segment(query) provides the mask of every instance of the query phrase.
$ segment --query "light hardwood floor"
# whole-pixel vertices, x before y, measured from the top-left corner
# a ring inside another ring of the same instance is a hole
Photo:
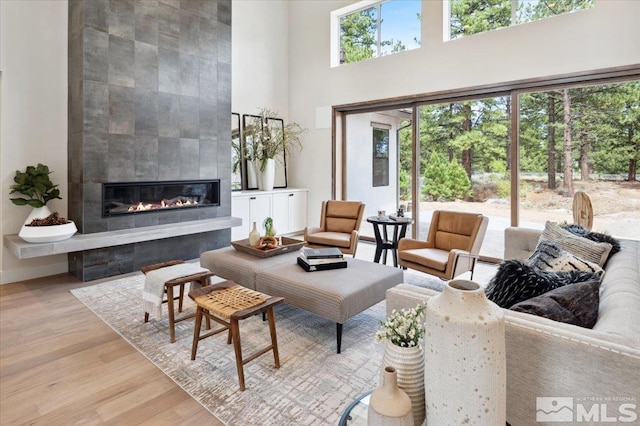
[[[68,290],[99,282],[82,283],[67,274],[0,286],[0,424],[68,425],[72,424],[167,425],[223,425],[218,420],[74,297]]]

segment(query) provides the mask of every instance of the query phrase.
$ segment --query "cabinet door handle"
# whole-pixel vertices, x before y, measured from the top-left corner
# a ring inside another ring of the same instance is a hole
[[[250,197],[251,200],[255,200],[257,198],[255,197]]]
[[[292,197],[295,195],[292,193],[288,195],[291,197]]]

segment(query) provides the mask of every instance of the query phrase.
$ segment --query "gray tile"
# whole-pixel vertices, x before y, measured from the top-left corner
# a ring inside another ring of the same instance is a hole
[[[84,1],[82,6],[83,10],[83,23],[85,28],[92,28],[99,31],[108,32],[109,0],[92,0],[90,1]]]
[[[185,11],[190,12],[197,15],[202,13],[201,6],[202,0],[181,0],[180,3],[180,8]]]
[[[218,65],[216,61],[213,61],[204,59],[200,59],[200,98],[212,102],[217,102],[218,69]]]
[[[231,25],[232,19],[232,13],[231,0],[217,0],[217,15],[218,21],[227,25]]]
[[[176,210],[170,210],[172,211],[161,212],[163,213],[158,215],[158,224],[161,225],[171,223],[177,223],[182,221],[182,219],[181,212]],[[182,257],[178,257],[176,258],[180,258]]]
[[[176,180],[180,179],[180,162],[178,162],[180,150],[180,140],[177,138],[168,138],[160,137],[158,140],[158,176],[159,180]]]
[[[179,53],[163,48],[159,48],[158,53],[158,67],[159,89],[160,92],[179,94],[180,86],[180,57]]]
[[[166,4],[160,3],[158,7],[158,32],[168,37],[176,39],[179,44],[180,30],[180,11],[172,6]]]
[[[92,183],[102,183],[108,181],[108,158],[109,138],[108,134],[104,133],[99,134],[95,133],[87,133],[84,135],[83,152],[84,163],[83,168],[83,183],[87,184]]]
[[[135,117],[135,134],[137,135],[158,136],[158,111],[157,92],[145,90],[140,90],[136,88],[135,91],[135,102],[136,106]]]
[[[181,53],[180,56],[180,94],[186,96],[199,97],[199,61],[197,56]]]
[[[157,257],[158,257],[158,241],[147,241],[133,245],[135,246],[133,258],[134,258],[134,270],[140,270],[142,267],[158,263]]]
[[[78,183],[82,182],[84,160],[83,157],[83,133],[74,133],[69,135],[68,136],[67,154],[68,162],[68,177],[69,183]]]
[[[134,41],[112,35],[109,39],[109,62],[108,79],[109,83],[129,87],[134,87],[134,72],[135,54]]]
[[[158,47],[177,52],[179,51],[179,38],[175,38],[168,36],[164,34],[159,34],[158,37]]]
[[[223,100],[217,103],[217,133],[216,137],[220,142],[229,145],[229,152],[231,148],[231,142],[230,144],[231,137],[230,133],[231,125],[231,104],[230,99],[226,99],[228,100]]]
[[[84,2],[79,0],[72,0],[68,2],[68,34],[77,34],[82,33],[83,26],[84,12]]]
[[[135,73],[135,85],[136,89],[143,89],[157,91],[158,89],[158,47],[153,45],[138,41],[136,41],[134,46],[135,52],[135,63],[134,67]]]
[[[70,84],[83,79],[83,47],[82,41],[83,35],[83,31],[76,31],[68,33],[68,82]]]
[[[180,0],[159,0],[159,3],[162,4],[168,5],[176,9],[179,9],[180,7]]]
[[[109,0],[109,7],[110,11],[109,16],[109,34],[131,40],[133,40],[135,36],[135,0]]]
[[[107,221],[101,218],[102,200],[102,185],[99,183],[89,183],[83,185],[83,191],[82,189],[84,204],[84,228],[86,233],[102,232],[107,230]]]
[[[231,64],[231,25],[220,23],[218,23],[216,27],[216,37],[218,44],[218,61],[224,63]]]
[[[107,82],[108,77],[109,37],[107,33],[99,31],[89,28],[85,28],[83,32],[84,36],[83,45],[83,61],[84,79],[102,82]]]
[[[135,40],[154,45],[158,44],[158,0],[135,0]]]
[[[179,95],[168,93],[158,93],[158,135],[162,137],[172,137],[176,138],[180,137],[180,108]]]
[[[199,109],[200,138],[217,139],[218,122],[217,117],[218,113],[216,103],[200,100]],[[227,133],[230,133],[231,125],[227,126]]]
[[[180,11],[180,41],[179,48],[181,53],[185,53],[193,55],[199,55],[199,17],[191,13],[184,11]]]
[[[109,85],[109,133],[116,134],[122,134],[133,135],[135,130],[135,92],[133,88],[114,85]]]
[[[108,223],[108,227],[109,231],[113,231],[125,229],[130,229],[135,227],[135,220],[133,215],[124,215],[120,216],[114,216],[107,219]]]
[[[199,35],[199,45],[200,57],[212,60],[217,60],[218,50],[218,43],[216,31],[217,22],[214,19],[200,18]]]
[[[73,81],[69,81],[68,90],[68,133],[71,134],[81,133],[83,130],[83,122],[84,124],[83,115],[84,111],[83,104],[83,86],[81,78]]]
[[[86,79],[83,86],[84,132],[108,133],[109,106],[108,87],[107,83],[97,82]]]
[[[200,139],[199,154],[199,174],[198,178],[203,179],[219,177],[218,168],[218,145],[216,141],[212,139]]]
[[[199,138],[200,125],[199,122],[199,102],[198,98],[194,97],[180,96],[180,137],[185,138],[192,138],[196,139]]]
[[[200,9],[203,16],[216,22],[218,18],[218,9],[217,0],[205,0],[201,2]]]
[[[126,135],[109,135],[109,181],[116,182],[126,182],[134,180],[135,164],[135,156],[134,137]]]
[[[148,180],[152,181],[158,179],[158,138],[154,136],[138,136],[135,137],[135,176],[136,180]]]
[[[217,74],[218,78],[217,91],[217,99],[231,99],[231,65],[224,63],[218,63],[218,69]]]
[[[77,227],[79,232],[84,233],[83,224],[83,215],[82,192],[82,184],[78,183],[70,183],[68,186],[68,213],[69,219],[73,220]]]
[[[142,213],[134,215],[135,223],[135,227],[155,226],[159,224],[158,220],[158,216],[163,213],[159,212],[152,212],[150,213]]]
[[[180,163],[180,173],[181,179],[199,179],[199,174],[198,170],[200,161],[199,158],[199,139],[192,139],[180,138],[180,145],[179,159]]]

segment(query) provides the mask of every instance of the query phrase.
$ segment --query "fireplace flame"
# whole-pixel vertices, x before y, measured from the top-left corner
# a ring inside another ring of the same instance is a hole
[[[163,199],[158,203],[146,203],[140,202],[136,205],[132,205],[128,208],[127,212],[146,211],[160,209],[176,208],[197,205],[198,201],[183,197],[178,197],[170,200]]]

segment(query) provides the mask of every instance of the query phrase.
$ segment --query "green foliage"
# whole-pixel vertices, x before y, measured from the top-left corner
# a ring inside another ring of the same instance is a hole
[[[469,197],[471,194],[471,183],[464,168],[454,159],[448,161],[438,153],[434,153],[430,157],[425,168],[424,175],[424,183],[422,189],[422,193],[437,201],[447,201]]]
[[[265,231],[265,235],[268,236],[274,236],[273,221],[271,217],[266,217],[263,222],[263,227]]]
[[[511,22],[511,0],[451,0],[451,39],[457,38],[463,35],[469,35],[509,26]]]
[[[47,166],[39,163],[37,166],[28,166],[25,172],[17,170],[14,179],[14,183],[10,188],[10,194],[19,193],[26,197],[18,197],[9,199],[16,205],[28,205],[35,208],[44,207],[51,199],[61,199],[58,185],[54,185],[48,175],[52,173]]]
[[[410,190],[411,192],[410,177],[409,173],[405,168],[400,168],[398,177],[399,181],[399,196],[400,200],[407,200],[411,198]]]
[[[376,44],[377,20],[375,16],[375,8],[369,8],[356,13],[350,14],[341,18],[340,23],[340,32],[341,36],[340,43],[340,49],[345,53],[345,63],[356,62],[373,57]]]

